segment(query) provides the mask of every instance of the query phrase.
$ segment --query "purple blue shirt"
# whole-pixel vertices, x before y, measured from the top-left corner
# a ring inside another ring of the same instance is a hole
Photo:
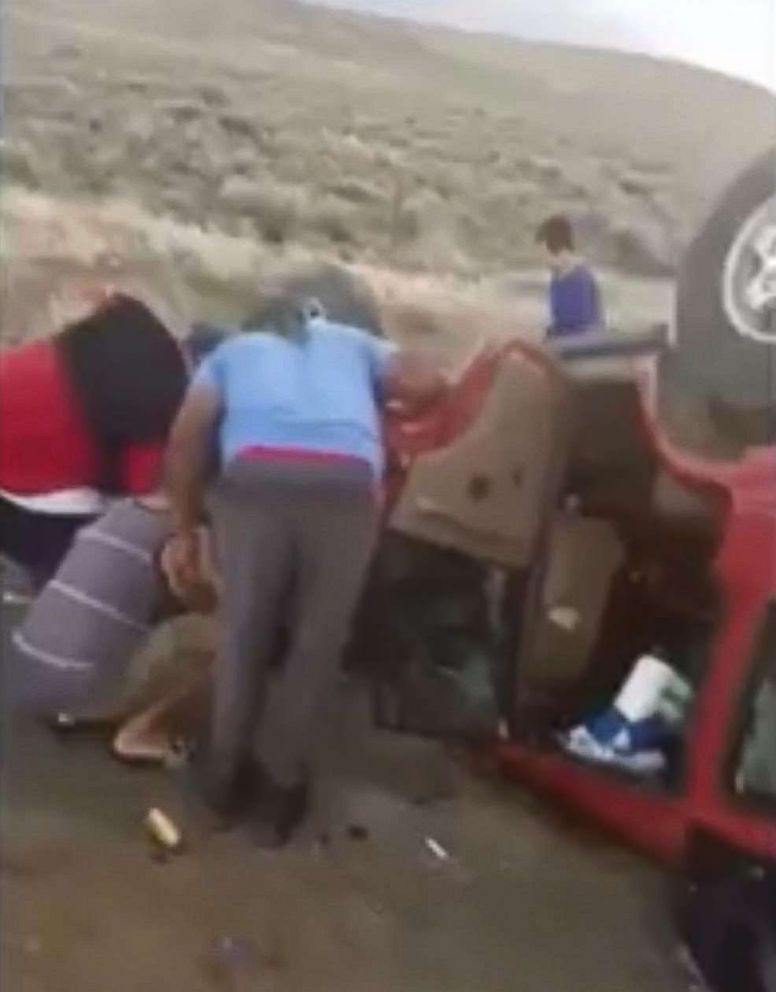
[[[579,263],[566,273],[552,273],[549,290],[550,318],[549,337],[555,337],[569,335],[602,328],[604,323],[599,290],[595,277],[585,263]]]

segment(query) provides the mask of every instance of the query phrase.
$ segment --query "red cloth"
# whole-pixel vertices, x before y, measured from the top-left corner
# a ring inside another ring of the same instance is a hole
[[[167,440],[128,444],[122,452],[120,458],[120,483],[125,493],[131,495],[142,495],[158,488],[162,480],[162,466]]]
[[[49,339],[27,343],[0,353],[0,488],[19,495],[41,494],[77,487],[99,487],[100,461],[98,448],[86,427],[56,349]],[[164,441],[126,446],[120,457],[120,481],[126,494],[142,494],[158,484]]]

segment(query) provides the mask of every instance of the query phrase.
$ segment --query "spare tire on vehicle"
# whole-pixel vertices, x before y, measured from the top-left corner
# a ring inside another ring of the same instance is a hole
[[[701,398],[717,431],[740,446],[771,442],[776,434],[774,411],[776,404],[776,145],[750,165],[727,190],[690,245],[680,266],[675,315],[675,349],[666,363],[664,388]]]

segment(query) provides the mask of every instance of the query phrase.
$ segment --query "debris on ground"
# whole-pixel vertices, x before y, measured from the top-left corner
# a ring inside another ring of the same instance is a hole
[[[417,792],[410,800],[411,804],[418,807],[425,807],[443,803],[453,802],[458,797],[459,791],[455,786],[445,786],[440,787]]]
[[[213,982],[229,988],[236,987],[234,983],[242,978],[254,978],[260,970],[261,956],[255,944],[247,938],[240,936],[226,935],[217,939],[210,949],[205,962],[206,971]]]
[[[42,945],[40,941],[37,937],[29,937],[24,940],[23,947],[24,952],[29,955],[36,955],[40,953],[42,949]]]
[[[425,846],[435,857],[441,861],[451,861],[451,854],[437,841],[432,837],[425,837]]]
[[[354,823],[347,826],[347,834],[350,839],[356,841],[366,841],[369,837],[369,830],[363,825]]]
[[[241,935],[226,935],[217,939],[210,947],[203,963],[205,972],[212,983],[220,987],[231,990],[246,989],[257,990],[256,982],[262,973],[279,971],[284,968],[286,963],[284,955],[279,946],[272,940],[268,946]]]
[[[174,853],[180,851],[182,844],[182,833],[171,818],[158,808],[151,808],[148,813],[145,820],[145,826],[152,840],[164,853]]]

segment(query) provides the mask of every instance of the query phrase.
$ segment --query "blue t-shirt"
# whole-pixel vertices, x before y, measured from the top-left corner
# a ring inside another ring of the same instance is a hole
[[[247,331],[222,344],[204,360],[195,377],[195,382],[205,383],[217,391],[221,404],[220,436],[221,456],[224,464],[251,448],[276,449],[350,456],[368,461],[378,478],[384,469],[379,407],[382,381],[395,346],[357,329],[314,318],[298,338],[284,338],[270,331]]]
[[[561,336],[603,327],[603,318],[598,287],[594,275],[586,265],[579,264],[566,273],[553,273],[550,284],[550,312],[551,322],[549,330],[550,336]]]

